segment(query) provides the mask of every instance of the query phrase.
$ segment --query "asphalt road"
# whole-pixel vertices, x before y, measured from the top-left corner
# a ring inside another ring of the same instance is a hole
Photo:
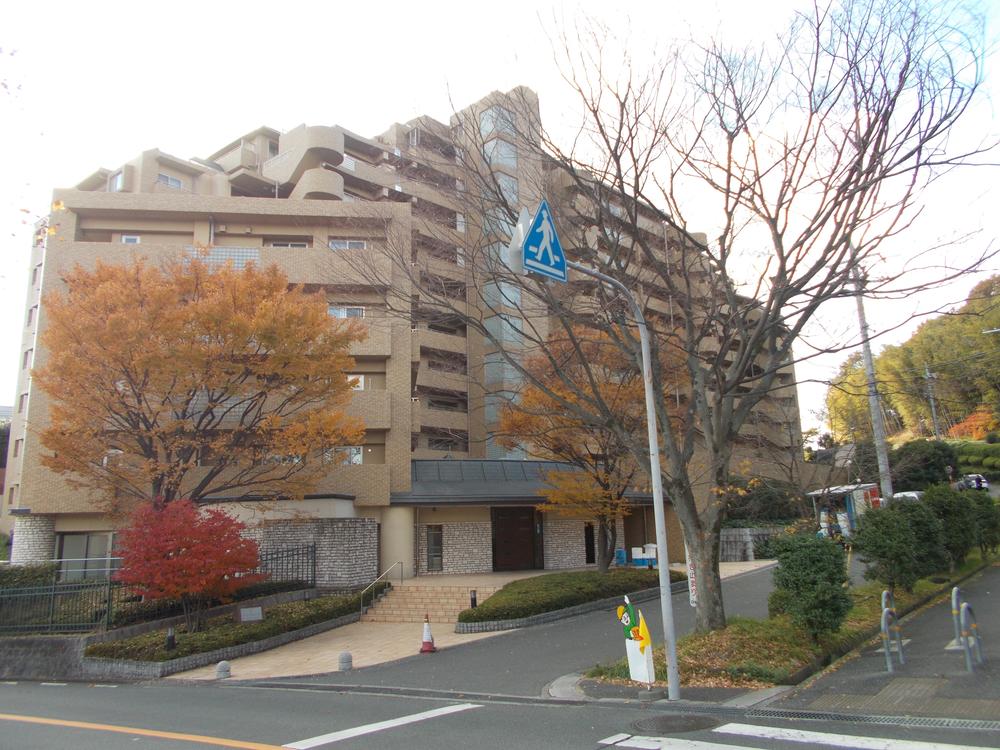
[[[597,664],[619,659],[625,656],[621,628],[612,611],[590,613],[548,624],[519,630],[429,655],[416,655],[408,659],[353,671],[306,678],[292,678],[288,681],[381,686],[398,686],[522,696],[542,696],[548,684],[564,675],[584,671]],[[770,567],[728,579],[723,585],[728,616],[767,617],[767,595],[772,588]],[[686,592],[672,596],[677,634],[681,635],[694,629],[694,615]],[[639,604],[655,642],[663,643],[663,630],[658,598]]]
[[[937,750],[996,746],[1000,735],[976,730],[857,725],[831,722],[746,720],[737,713],[709,718],[715,726],[681,734],[673,722],[691,715],[690,706],[683,713],[653,705],[610,703],[579,705],[534,704],[518,700],[491,701],[433,700],[387,695],[353,694],[285,688],[265,689],[225,685],[185,685],[162,683],[137,686],[40,685],[0,683],[0,750],[119,750],[138,747],[153,750],[192,750],[218,748],[269,750],[276,748],[361,748],[459,750],[593,748],[609,746],[612,737],[619,748],[683,748],[687,750],[731,750],[735,748],[768,748],[790,750],[820,743],[813,736],[790,741],[782,734],[789,729],[822,733],[822,744],[834,747],[877,747],[886,750],[916,750],[919,746],[899,742],[937,742]],[[636,722],[652,720],[671,724],[636,726]],[[764,737],[747,737],[736,732],[764,733]],[[29,723],[29,717],[46,723]]]

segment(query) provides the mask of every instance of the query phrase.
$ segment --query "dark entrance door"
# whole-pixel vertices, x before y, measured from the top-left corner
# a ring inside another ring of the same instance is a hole
[[[513,508],[492,508],[493,549],[493,570],[498,571],[532,569],[536,568],[536,546],[535,509],[531,507],[517,507]]]

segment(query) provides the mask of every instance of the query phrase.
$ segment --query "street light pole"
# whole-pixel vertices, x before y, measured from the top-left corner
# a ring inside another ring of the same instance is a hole
[[[660,590],[660,602],[664,631],[668,677],[668,701],[680,700],[679,677],[676,653],[676,640],[670,584],[668,551],[657,425],[655,410],[649,332],[641,306],[626,286],[616,279],[567,259],[565,265],[579,272],[598,279],[620,291],[628,301],[637,323],[641,346],[651,480],[652,488]]]

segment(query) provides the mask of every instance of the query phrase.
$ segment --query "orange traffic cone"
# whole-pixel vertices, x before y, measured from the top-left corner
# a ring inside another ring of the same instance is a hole
[[[426,613],[423,628],[423,635],[421,648],[419,653],[432,653],[436,652],[436,649],[431,631],[429,620],[429,617]]]

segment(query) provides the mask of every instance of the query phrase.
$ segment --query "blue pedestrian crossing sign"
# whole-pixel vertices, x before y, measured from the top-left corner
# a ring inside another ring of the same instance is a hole
[[[567,282],[567,272],[566,259],[559,241],[547,201],[543,199],[536,214],[529,227],[522,245],[523,265],[525,269],[562,282]]]

